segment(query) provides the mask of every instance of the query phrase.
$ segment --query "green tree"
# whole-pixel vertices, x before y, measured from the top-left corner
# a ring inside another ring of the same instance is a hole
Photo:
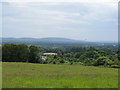
[[[18,54],[18,49],[16,44],[4,44],[2,47],[2,61],[5,62],[3,61],[8,62],[17,62],[18,61],[17,52]]]
[[[29,53],[29,49],[27,45],[23,44],[19,44],[18,47],[17,51],[18,49],[18,54],[17,52],[18,56],[17,54],[19,60],[17,61],[28,62]]]
[[[112,62],[108,57],[102,56],[98,58],[94,64],[94,66],[105,65],[103,66],[112,65]]]
[[[39,59],[40,59],[39,52],[39,48],[36,46],[31,45],[29,48],[29,62],[34,63],[39,63],[40,62]]]
[[[29,54],[28,51],[29,53],[28,46],[24,44],[17,44],[19,45],[15,44],[3,44],[2,49],[2,58],[3,62],[26,62],[28,59]]]

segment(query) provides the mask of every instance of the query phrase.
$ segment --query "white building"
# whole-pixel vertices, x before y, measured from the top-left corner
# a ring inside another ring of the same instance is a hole
[[[46,60],[47,58],[47,56],[41,56],[42,60]]]

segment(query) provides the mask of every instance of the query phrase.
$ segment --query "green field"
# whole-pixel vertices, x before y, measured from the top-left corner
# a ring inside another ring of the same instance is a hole
[[[78,65],[60,65],[44,64],[40,64],[22,63],[14,63],[10,62],[12,63],[3,63],[2,69],[3,77],[2,75],[3,82],[2,84],[3,88],[40,88],[118,88],[118,69],[101,67],[82,66]]]

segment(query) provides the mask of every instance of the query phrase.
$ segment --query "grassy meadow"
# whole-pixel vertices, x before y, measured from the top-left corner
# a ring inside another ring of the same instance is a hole
[[[63,65],[45,64],[39,64],[25,63],[21,63],[5,62],[3,63],[2,64],[2,74],[3,72],[2,79],[3,79],[2,86],[4,88],[118,88],[118,69],[113,68],[97,67],[88,66],[72,65]]]

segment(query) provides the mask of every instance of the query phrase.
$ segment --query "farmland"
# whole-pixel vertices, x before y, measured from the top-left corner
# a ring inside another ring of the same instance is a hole
[[[3,62],[2,67],[2,77],[3,81],[2,84],[3,88],[117,88],[118,86],[118,69],[112,68],[99,67],[89,66],[71,65],[64,65],[58,64],[60,65],[54,64],[43,64],[25,63],[5,62]]]

